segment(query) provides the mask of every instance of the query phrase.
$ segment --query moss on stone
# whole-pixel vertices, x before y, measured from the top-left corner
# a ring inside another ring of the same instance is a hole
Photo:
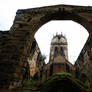
[[[31,88],[33,90],[38,90],[39,88],[39,84],[41,84],[37,81],[33,80],[24,80],[23,84],[23,88]]]
[[[86,92],[85,85],[79,81],[78,81],[73,77],[69,74],[67,73],[58,73],[56,74],[55,74],[48,79],[48,80],[43,83],[43,88],[42,86],[41,92],[59,92],[59,90],[62,91],[63,89],[63,92],[68,92],[66,91],[71,92]]]

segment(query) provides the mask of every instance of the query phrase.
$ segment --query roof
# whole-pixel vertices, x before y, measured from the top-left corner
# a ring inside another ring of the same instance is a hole
[[[58,55],[60,56],[55,57],[53,61],[54,64],[59,63],[67,63],[74,71],[75,69],[74,65],[72,65],[64,56]]]
[[[56,63],[64,63],[68,61],[64,58],[65,57],[60,55],[56,57],[55,57],[53,62]]]

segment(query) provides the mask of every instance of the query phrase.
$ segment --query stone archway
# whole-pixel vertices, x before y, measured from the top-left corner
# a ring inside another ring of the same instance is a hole
[[[67,74],[61,73],[57,73],[53,75],[49,78],[47,78],[49,79],[42,84],[41,92],[69,92],[67,91],[72,92],[88,92],[85,90],[85,86],[83,86],[83,84],[77,80],[73,78],[70,74],[66,73]]]
[[[0,77],[2,74],[2,78],[0,80],[0,86],[3,87],[9,87],[11,85],[15,85],[15,86],[21,83],[22,79],[22,67],[24,63],[25,62],[29,52],[29,50],[33,41],[34,37],[34,36],[36,32],[42,25],[51,20],[72,20],[80,24],[86,28],[88,30],[89,34],[89,38],[91,38],[92,28],[92,7],[79,6],[63,5],[58,5],[54,6],[50,6],[38,8],[29,9],[19,10],[17,11],[15,19],[13,24],[9,32],[5,33],[2,32],[2,37],[0,37],[5,39],[1,42],[3,43],[0,48],[1,49],[0,54],[0,61],[2,68],[5,72],[2,73],[2,70],[0,70]],[[10,72],[6,71],[8,68],[9,66]],[[6,51],[4,52],[7,52],[3,55],[2,56],[2,52]],[[3,42],[3,41],[7,40],[7,43]],[[86,44],[87,48],[88,48],[88,44],[87,42]],[[7,80],[7,82],[3,82],[3,80]],[[3,37],[4,34],[6,38]],[[6,64],[6,66],[5,70],[4,68]],[[88,42],[91,43],[91,42],[92,41]],[[13,71],[10,70],[13,69]],[[92,44],[90,47],[91,48]]]

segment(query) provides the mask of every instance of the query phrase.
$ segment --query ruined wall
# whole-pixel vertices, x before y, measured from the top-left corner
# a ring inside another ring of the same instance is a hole
[[[13,38],[13,36],[8,32],[10,31],[4,31],[6,32],[0,31],[0,88],[3,87],[3,88],[7,88],[9,84],[10,85],[14,85],[9,81],[16,81],[14,78],[15,75],[15,78],[20,80],[19,84],[20,82],[21,84],[22,74],[22,68],[23,64],[22,62],[18,62],[20,61],[18,57],[20,56],[20,50],[18,49],[21,49],[17,47],[18,42],[15,41],[17,40]],[[16,85],[16,82],[13,83]]]
[[[91,71],[92,70],[92,34],[91,33],[89,37],[86,44],[85,44],[84,48],[82,50],[76,62],[75,62],[75,66],[76,66],[77,70],[79,72],[79,78],[83,79],[83,81],[87,81],[87,80],[92,83],[92,71]],[[84,79],[83,79],[83,76],[84,76]],[[87,77],[85,78],[85,77]],[[82,78],[81,77],[82,77]]]
[[[38,69],[41,68],[45,62],[42,60],[42,55],[37,43],[36,40],[34,40],[31,47],[30,53],[28,58],[28,62],[30,67],[30,77],[33,77],[36,72],[40,70]]]
[[[39,58],[38,54],[39,56],[39,52],[41,56],[41,53],[36,41],[34,40],[32,43],[32,45],[29,50],[26,57],[22,57],[22,62],[19,61],[21,60],[17,57],[21,57],[21,53],[20,52],[22,47],[19,46],[19,48],[16,46],[18,45],[20,41],[19,42],[16,38],[15,40],[16,35],[15,37],[12,35],[11,35],[10,31],[0,31],[0,54],[1,52],[0,57],[0,88],[2,88],[3,86],[4,89],[9,87],[10,89],[21,85],[21,82],[24,81],[22,80],[31,76],[28,75],[29,69],[27,69],[28,65],[27,67],[28,61],[29,61],[29,68],[31,64],[32,65],[33,62],[35,64],[35,68],[34,66],[35,70],[36,68],[35,73],[39,67],[41,67],[41,64],[42,66],[44,62],[42,61],[36,60],[39,59]],[[37,59],[33,61],[30,62],[29,60],[30,60],[34,59],[35,58]],[[24,40],[21,36],[20,39],[21,37],[21,43]],[[17,83],[17,79],[19,80]],[[13,83],[11,82],[9,81],[13,81]],[[29,70],[32,71],[32,70],[33,69]],[[40,62],[40,65],[39,64]]]
[[[12,27],[11,27],[9,32],[0,32],[0,88],[13,88],[18,86],[19,84],[20,86],[23,79],[23,75],[22,68],[25,62],[27,62],[27,58],[28,58],[30,52],[30,48],[34,39],[34,36],[38,29],[44,24],[52,20],[72,20],[80,24],[85,27],[88,31],[90,36],[91,36],[92,30],[92,7],[81,6],[63,5],[58,5],[54,6],[48,6],[39,8],[27,9],[22,10],[18,10],[15,17]],[[91,58],[92,58],[89,54],[87,55]],[[92,46],[91,44],[90,49]],[[85,47],[86,49],[88,48],[86,47]],[[88,53],[88,50],[87,51]],[[90,67],[91,69],[91,66]]]

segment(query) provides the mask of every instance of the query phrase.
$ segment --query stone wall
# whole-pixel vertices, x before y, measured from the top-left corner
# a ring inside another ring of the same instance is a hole
[[[82,50],[76,62],[75,62],[75,65],[77,69],[77,72],[79,72],[79,77],[80,79],[83,79],[83,81],[87,81],[87,80],[92,83],[92,71],[91,71],[92,70],[92,35],[90,34],[89,38],[88,38],[87,42]],[[84,77],[84,80],[83,77]],[[82,77],[82,78],[81,78]],[[85,78],[86,77],[86,78]]]
[[[20,61],[18,57],[20,56],[20,51],[18,47],[17,49],[17,44],[19,43],[15,41],[17,40],[13,38],[13,36],[8,32],[10,31],[4,31],[6,32],[0,31],[0,88],[5,87],[3,88],[8,88],[10,84],[11,85],[15,84],[16,86],[16,81],[18,78],[19,82],[17,83],[20,83],[22,78],[22,68],[23,64],[22,62],[18,62]],[[13,81],[13,83],[10,82]],[[14,78],[15,75],[15,80]]]
[[[9,32],[0,32],[0,88],[13,88],[21,84],[23,78],[23,74],[22,69],[25,62],[27,62],[27,59],[30,53],[30,48],[34,39],[34,36],[38,29],[44,24],[52,20],[72,20],[80,24],[85,27],[88,31],[90,36],[91,36],[92,30],[92,7],[81,6],[63,5],[56,5],[54,6],[48,6],[39,8],[27,9],[22,10],[18,10],[15,17],[12,27],[11,27]],[[87,55],[91,58],[90,54]],[[85,48],[88,49],[86,46]],[[92,45],[90,46],[91,48],[92,46]],[[90,68],[91,70],[91,65]],[[91,40],[90,42],[92,42]],[[86,50],[88,51],[90,50]]]
[[[36,72],[39,71],[39,70],[44,64],[45,63],[43,59],[42,61],[42,55],[37,43],[36,40],[34,40],[31,47],[30,54],[28,58],[28,62],[30,67],[30,77],[33,77]]]

